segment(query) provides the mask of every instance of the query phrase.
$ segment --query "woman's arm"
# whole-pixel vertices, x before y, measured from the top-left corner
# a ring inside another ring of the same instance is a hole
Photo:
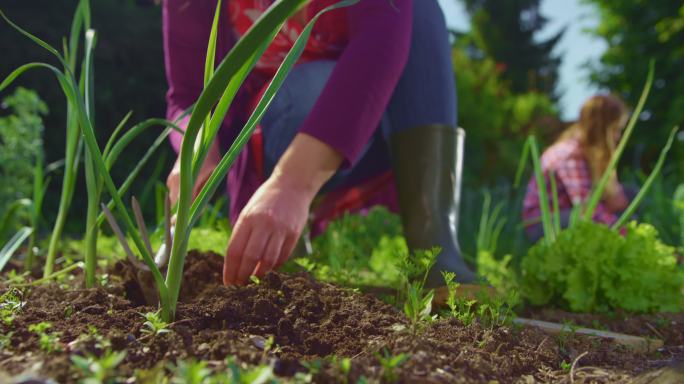
[[[409,52],[412,15],[412,0],[365,0],[349,9],[350,40],[313,110],[269,178],[252,197],[239,216],[226,254],[223,277],[226,284],[245,284],[252,272],[260,276],[281,264],[289,257],[306,223],[311,202],[321,187],[336,171],[341,164],[352,165],[377,127],[405,65]]]
[[[412,20],[412,0],[364,0],[348,9],[349,31],[349,41],[322,93],[300,131],[316,138],[334,148],[344,157],[344,163],[349,166],[355,162],[379,123],[407,61],[410,47]]]

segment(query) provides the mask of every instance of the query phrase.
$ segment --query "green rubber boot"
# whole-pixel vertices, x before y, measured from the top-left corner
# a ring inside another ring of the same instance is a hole
[[[438,245],[442,250],[428,276],[426,287],[435,287],[445,285],[441,271],[448,271],[456,273],[456,281],[466,284],[477,283],[477,276],[464,262],[457,237],[458,231],[459,206],[465,132],[461,129],[443,125],[428,125],[409,129],[393,134],[390,138],[390,148],[392,156],[402,222],[405,237],[410,250],[429,249]]]

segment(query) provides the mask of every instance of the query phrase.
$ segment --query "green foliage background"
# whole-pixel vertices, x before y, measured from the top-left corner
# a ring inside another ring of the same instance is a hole
[[[96,122],[96,132],[101,141],[109,136],[117,124],[128,111],[133,110],[132,123],[151,117],[161,117],[165,115],[165,99],[166,83],[164,71],[161,25],[161,9],[148,1],[114,0],[97,0],[92,3],[93,23],[98,32],[98,42],[95,50]],[[74,0],[47,0],[13,1],[3,0],[0,4],[4,12],[18,24],[55,46],[61,47],[62,38],[68,34],[72,16],[78,2]],[[45,130],[44,135],[46,163],[62,159],[64,155],[66,108],[62,91],[56,86],[51,74],[46,71],[22,77],[18,81],[19,85],[35,90],[51,112],[44,118]],[[3,57],[0,61],[0,73],[4,76],[17,67],[29,61],[43,61],[52,62],[52,58],[37,46],[28,43],[14,30],[4,23],[0,28],[0,46],[10,48],[3,50]],[[82,231],[85,213],[77,207],[85,207],[85,185],[78,185],[76,190],[67,231],[78,233]],[[45,214],[48,220],[56,214],[60,190],[60,182],[50,184],[45,203]],[[124,156],[119,160],[120,166],[112,172],[115,180],[123,180],[127,171],[134,167],[138,157]],[[151,131],[132,144],[128,149],[134,153],[143,153],[155,136]],[[138,179],[145,180],[149,178],[155,164],[153,161]],[[58,173],[52,178],[59,181],[62,174]],[[142,182],[133,191],[141,191]],[[153,207],[145,204],[148,212]],[[171,161],[167,155],[165,161]]]
[[[598,62],[590,66],[592,82],[618,93],[631,105],[635,105],[638,99],[650,57],[656,60],[656,77],[653,91],[650,96],[633,142],[638,143],[633,153],[637,165],[650,163],[657,155],[662,139],[672,127],[684,123],[684,71],[684,5],[681,1],[661,0],[619,0],[582,0],[587,4],[595,6],[598,11],[600,22],[596,28],[590,31],[595,37],[604,41],[609,46]],[[680,179],[684,174],[684,149],[680,143],[677,149],[678,169]]]

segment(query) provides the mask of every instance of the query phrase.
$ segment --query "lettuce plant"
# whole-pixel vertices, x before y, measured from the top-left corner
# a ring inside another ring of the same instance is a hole
[[[607,226],[587,221],[580,221],[574,226],[559,233],[555,242],[551,244],[540,242],[531,248],[521,264],[522,278],[520,289],[527,300],[534,305],[543,305],[554,303],[573,311],[584,312],[606,312],[619,309],[631,312],[674,312],[684,309],[684,300],[681,294],[684,284],[684,270],[677,266],[675,249],[662,243],[658,238],[657,230],[649,224],[628,223],[625,237]]]

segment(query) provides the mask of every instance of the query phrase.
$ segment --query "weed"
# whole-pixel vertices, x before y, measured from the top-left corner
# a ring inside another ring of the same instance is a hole
[[[100,384],[117,382],[117,378],[115,372],[116,367],[126,358],[126,351],[114,352],[108,349],[100,357],[90,354],[83,356],[75,355],[71,356],[71,360],[75,367],[80,371],[81,379],[80,383],[87,384]]]
[[[48,322],[41,322],[35,324],[29,325],[28,330],[33,333],[39,336],[39,343],[40,349],[47,353],[60,352],[62,351],[59,338],[59,333],[47,333],[47,330],[51,328],[52,324]]]
[[[140,331],[149,335],[157,335],[171,331],[168,328],[169,324],[162,319],[161,314],[161,310],[155,312],[141,313],[140,315],[146,320],[143,324],[143,328]]]
[[[399,367],[405,362],[409,359],[409,355],[403,353],[395,356],[392,356],[388,349],[384,348],[382,354],[376,352],[376,357],[380,364],[382,368],[382,376],[384,381],[393,383],[399,381]]]

